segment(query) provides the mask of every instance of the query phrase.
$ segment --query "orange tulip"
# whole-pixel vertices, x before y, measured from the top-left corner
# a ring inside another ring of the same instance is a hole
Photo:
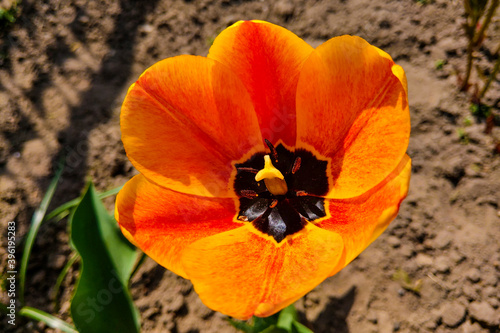
[[[208,307],[239,319],[271,315],[292,303],[347,265],[377,237],[395,217],[408,189],[410,174],[410,159],[406,154],[410,129],[406,79],[403,69],[394,63],[389,55],[358,37],[344,36],[331,39],[315,49],[284,28],[263,21],[244,21],[227,28],[216,39],[207,57],[184,55],[163,60],[146,70],[130,88],[123,104],[121,114],[122,138],[128,157],[140,173],[127,183],[118,195],[115,216],[125,236],[161,265],[192,282],[201,299]]]

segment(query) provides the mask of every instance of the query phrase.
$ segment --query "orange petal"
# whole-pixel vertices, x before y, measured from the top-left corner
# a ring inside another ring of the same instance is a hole
[[[401,163],[391,175],[375,188],[357,198],[343,200],[327,199],[325,203],[331,217],[316,224],[319,227],[337,233],[342,236],[343,241],[345,245],[346,257],[345,266],[357,256],[386,229],[389,224],[397,215],[400,204],[406,196],[408,190],[411,170],[411,160],[406,154]]]
[[[162,186],[184,193],[206,196],[223,197],[234,196],[230,176],[234,168],[230,163],[257,149],[264,150],[257,119],[249,96],[239,79],[224,66],[212,60],[201,57],[189,56],[180,56],[161,61],[145,71],[139,79],[129,90],[122,107],[121,116],[122,140],[128,156],[135,167],[150,180]]]
[[[336,234],[309,224],[300,232],[287,238],[278,245],[272,238],[264,236],[247,224],[243,227],[197,241],[186,249],[182,258],[186,274],[193,284],[202,301],[210,308],[239,319],[247,319],[253,315],[265,317],[273,314],[290,304],[311,290],[324,280],[342,258],[344,246],[341,237]]]
[[[116,200],[115,216],[125,236],[134,244],[140,248],[149,256],[163,266],[177,274],[186,277],[180,259],[186,247],[197,240],[236,228],[241,227],[240,223],[233,222],[233,218],[236,214],[235,201],[229,198],[215,198],[199,197],[175,192],[158,186],[149,182],[143,175],[137,175],[130,180],[119,193]]]
[[[347,198],[359,196],[385,179],[396,167],[403,157],[408,145],[410,129],[410,121],[407,97],[407,87],[404,72],[400,66],[395,65],[390,56],[358,37],[343,36],[331,39],[317,48],[304,65],[299,81],[297,91],[297,146],[313,147],[324,156],[330,158],[330,191],[327,197],[334,198]]]
[[[295,117],[296,93],[297,82],[302,64],[313,50],[308,44],[291,32],[281,27],[262,21],[240,21],[223,31],[215,40],[213,45],[210,49],[208,57],[222,63],[232,70],[243,82],[250,94],[257,114],[262,132],[262,137],[275,143],[280,139],[289,146],[294,146],[296,137],[296,121]]]

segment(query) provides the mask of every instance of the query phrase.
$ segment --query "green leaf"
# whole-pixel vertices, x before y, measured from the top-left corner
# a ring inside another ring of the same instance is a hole
[[[53,316],[41,310],[30,307],[24,306],[19,312],[20,315],[39,321],[41,321],[48,325],[49,327],[60,330],[67,333],[79,333],[74,327],[60,319]]]
[[[81,198],[76,198],[67,202],[56,208],[49,213],[45,216],[44,221],[48,221],[57,217],[59,220],[69,215],[71,209],[77,206],[80,202]],[[99,194],[98,193],[99,200],[116,194],[122,189],[123,185],[118,187]]]
[[[232,319],[233,318],[229,318],[228,321],[232,326],[236,328],[236,329],[246,333],[255,333],[254,327],[246,322]]]
[[[137,258],[137,253],[134,248],[122,235],[113,217],[109,215],[100,201],[94,186],[90,184],[80,203],[70,218],[70,227],[71,241],[81,257],[82,268],[80,277],[71,304],[71,313],[75,324],[80,333],[95,333],[106,332],[135,333],[140,331],[139,315],[133,303],[128,287],[129,278]]]
[[[37,234],[44,217],[49,204],[53,196],[64,167],[64,163],[60,163],[59,167],[46,192],[38,209],[34,213],[32,217],[31,225],[26,237],[23,253],[22,255],[19,273],[19,299],[21,303],[24,304],[24,296],[26,275],[27,267],[32,248]]]
[[[278,319],[279,314],[274,314],[274,315],[267,317],[261,318],[263,317],[253,317],[253,325],[255,332],[261,332],[265,330],[269,327],[271,326],[275,327],[276,324]]]
[[[314,333],[314,332],[299,322],[298,321],[294,321],[293,324],[293,328],[292,332],[301,333]]]
[[[314,333],[298,321],[298,315],[294,305],[290,305],[278,313],[268,317],[263,318],[257,317],[252,318],[251,325],[245,322],[229,319],[230,324],[237,329],[246,333]]]
[[[66,264],[63,268],[56,281],[56,283],[54,287],[53,288],[52,297],[54,300],[56,304],[56,308],[59,308],[59,302],[57,298],[60,288],[61,285],[67,275],[68,271],[79,258],[79,256],[75,253],[74,252]]]
[[[297,320],[297,313],[295,308],[293,304],[280,311],[276,327],[286,330],[288,332],[292,332],[292,323]]]
[[[275,326],[276,325],[273,325],[269,326],[265,329],[261,331],[258,332],[260,333],[283,333],[283,331]]]

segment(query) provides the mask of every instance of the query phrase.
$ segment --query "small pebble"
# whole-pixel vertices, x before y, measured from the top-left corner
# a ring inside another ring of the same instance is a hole
[[[479,270],[476,268],[472,268],[468,270],[465,275],[471,282],[475,283],[479,282],[481,278],[481,274]]]
[[[442,230],[437,233],[436,237],[432,240],[432,246],[437,249],[443,249],[449,246],[452,241],[453,236],[452,235],[449,231],[446,230]]]
[[[499,299],[498,299],[494,297],[490,297],[486,299],[486,303],[487,302],[495,309],[499,309],[500,305],[500,303]]]
[[[432,266],[433,264],[433,258],[425,254],[421,253],[420,253],[416,256],[415,260],[418,266],[421,267],[428,266]]]
[[[483,298],[494,297],[496,296],[498,290],[494,287],[492,286],[488,286],[481,290],[481,294]]]
[[[179,295],[176,297],[174,297],[170,303],[166,305],[166,307],[167,311],[176,313],[180,311],[185,305],[185,302],[184,297],[183,297]]]
[[[437,257],[434,263],[434,268],[437,273],[446,273],[450,272],[450,265],[449,258],[444,256]]]
[[[401,243],[401,241],[398,237],[394,236],[389,236],[387,239],[387,243],[391,245],[393,248],[397,248],[400,247]]]
[[[462,291],[465,296],[470,300],[476,299],[478,296],[478,295],[475,289],[472,285],[467,284],[462,287]]]
[[[293,15],[294,9],[294,5],[287,1],[283,0],[278,2],[277,2],[274,7],[274,12],[279,16],[283,18],[287,18]]]
[[[414,253],[413,247],[407,244],[404,244],[400,246],[398,250],[401,255],[407,258],[413,257]]]

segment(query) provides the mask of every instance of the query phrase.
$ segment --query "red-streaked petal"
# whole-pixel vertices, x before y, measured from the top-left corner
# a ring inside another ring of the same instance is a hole
[[[122,107],[121,116],[122,140],[129,159],[138,170],[153,182],[176,191],[203,196],[226,197],[234,196],[230,175],[234,168],[231,162],[242,158],[245,154],[264,149],[256,116],[249,96],[240,80],[224,66],[215,61],[201,57],[189,56],[180,56],[161,61],[149,68],[129,90]]]
[[[223,31],[215,40],[213,45],[210,49],[208,57],[222,63],[232,70],[243,82],[250,94],[259,120],[263,138],[275,143],[280,139],[289,146],[294,146],[296,137],[296,123],[295,114],[297,82],[302,64],[313,50],[308,44],[291,32],[276,25],[260,21],[240,21]]]
[[[380,184],[368,192],[359,197],[345,200],[325,199],[325,205],[328,209],[330,217],[316,224],[319,227],[337,233],[342,236],[345,245],[346,257],[345,266],[356,257],[386,229],[389,224],[397,215],[400,204],[407,194],[410,179],[411,167],[411,160],[406,154],[402,161],[393,173]],[[332,275],[336,273],[335,270]]]
[[[319,46],[304,64],[299,81],[297,91],[297,146],[312,147],[322,155],[330,158],[330,191],[327,197],[334,198],[347,198],[359,196],[385,179],[397,167],[404,155],[409,142],[410,122],[407,95],[406,79],[402,68],[396,65],[387,54],[358,37],[343,36],[334,38]]]
[[[278,245],[272,238],[259,233],[249,225],[197,241],[186,248],[182,259],[185,271],[201,299],[208,307],[239,319],[246,319],[254,315],[264,317],[269,316],[297,300],[324,280],[343,258],[344,245],[339,235],[309,224],[304,230],[286,239]]]
[[[179,193],[158,186],[150,182],[143,175],[137,175],[130,180],[119,193],[116,200],[115,216],[125,236],[134,244],[140,248],[149,256],[163,266],[177,274],[186,277],[180,261],[185,248],[195,241],[242,226],[232,221],[236,213],[235,202],[232,198],[215,198],[201,197]]]

